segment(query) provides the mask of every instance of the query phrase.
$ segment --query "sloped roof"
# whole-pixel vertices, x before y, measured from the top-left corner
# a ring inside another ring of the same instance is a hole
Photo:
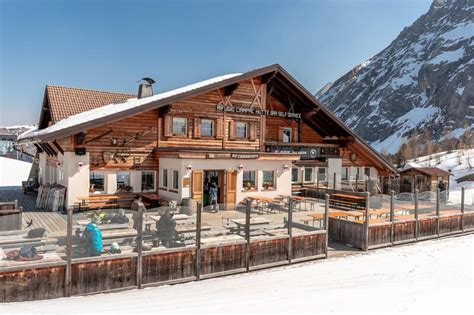
[[[309,110],[312,116],[308,120],[313,128],[317,128],[321,131],[328,130],[334,135],[344,137],[351,137],[371,153],[372,157],[393,173],[397,170],[375,150],[349,128],[336,116],[332,113],[282,67],[278,63],[241,74],[239,73],[220,76],[166,92],[140,99],[131,99],[117,103],[113,103],[86,111],[66,118],[46,128],[27,132],[19,136],[19,142],[35,142],[42,141],[46,142],[65,137],[89,129],[165,106],[183,99],[209,92],[216,89],[232,85],[251,78],[261,76],[262,80],[274,82],[279,85],[272,94],[285,96],[287,92],[305,106],[303,110]],[[326,135],[331,137],[331,133]]]
[[[101,107],[105,105],[126,100],[132,98],[136,97],[136,95],[124,93],[120,93],[87,89],[66,87],[53,85],[48,85],[46,88],[46,94],[48,98],[51,113],[51,117],[53,124],[74,115],[97,108]]]
[[[401,172],[401,173],[409,171],[414,169],[415,170],[416,170],[427,175],[434,176],[438,176],[442,177],[445,176],[449,176],[452,174],[451,173],[442,169],[435,167],[410,167],[405,169]]]
[[[457,179],[456,180],[457,184],[458,183],[469,181],[474,182],[474,173],[470,173],[472,174],[468,174]]]

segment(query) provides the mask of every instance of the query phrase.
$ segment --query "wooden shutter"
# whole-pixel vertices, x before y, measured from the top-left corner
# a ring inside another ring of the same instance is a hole
[[[167,137],[171,137],[172,135],[172,116],[166,115],[164,118],[164,136]]]
[[[278,142],[283,142],[283,135],[284,127],[278,127]]]
[[[230,121],[229,124],[229,139],[231,140],[235,140],[236,136],[236,122],[234,121]]]
[[[256,141],[256,123],[254,122],[250,123],[249,124],[249,140],[252,141]]]
[[[203,191],[203,175],[204,177],[203,171],[192,171],[192,198],[198,202],[202,203]]]
[[[224,136],[223,120],[221,119],[217,119],[216,122],[216,138],[218,139],[222,139]]]
[[[298,130],[294,128],[292,128],[293,142],[298,142]]]
[[[195,117],[194,120],[194,138],[201,138],[201,119],[199,117]]]

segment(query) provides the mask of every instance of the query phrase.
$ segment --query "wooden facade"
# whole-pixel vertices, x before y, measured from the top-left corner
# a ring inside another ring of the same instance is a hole
[[[445,188],[444,190],[448,190],[450,182],[450,173],[441,169],[434,167],[419,168],[411,167],[400,171],[400,192],[411,192],[413,193],[416,188],[421,192],[436,192],[436,190],[439,186],[440,182],[442,182]]]

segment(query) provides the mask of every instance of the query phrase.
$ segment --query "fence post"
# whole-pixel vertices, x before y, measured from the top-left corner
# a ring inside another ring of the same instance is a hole
[[[202,206],[201,202],[197,202],[196,217],[196,253],[195,258],[196,256],[195,267],[195,274],[196,280],[200,280],[201,266],[201,242],[202,210]]]
[[[66,247],[66,259],[65,282],[65,296],[68,297],[71,295],[71,288],[72,266],[72,230],[73,212],[73,208],[68,206],[67,211],[67,224]]]
[[[333,190],[335,193],[336,189],[336,172],[334,172],[333,177]]]
[[[328,248],[329,230],[329,200],[330,196],[329,194],[325,194],[325,207],[324,222],[324,227],[326,231],[325,244],[325,257],[328,258]]]
[[[439,187],[436,191],[436,218],[437,216],[436,225],[436,232],[438,237],[440,237],[440,225],[439,221],[440,213],[440,191]]]
[[[356,192],[358,192],[359,180],[359,168],[357,168],[356,179]]]
[[[394,199],[395,191],[391,190],[390,193],[390,216],[391,228],[390,241],[392,246],[393,246],[394,240]]]
[[[291,196],[289,197],[288,208],[289,208],[288,215],[288,234],[289,238],[288,243],[288,251],[287,256],[289,264],[291,264],[292,258],[292,227],[293,217],[292,219],[293,213],[293,200]]]
[[[369,247],[369,223],[370,199],[370,192],[365,191],[367,192],[365,193],[366,197],[366,206],[365,213],[364,232],[364,246],[363,250],[368,251]]]
[[[251,204],[251,199],[248,199],[246,205],[246,221],[245,228],[246,248],[246,271],[249,272],[250,270],[250,224]]]
[[[465,206],[465,189],[463,186],[461,189],[461,229],[463,233],[464,231],[464,224]]]
[[[144,210],[139,207],[137,211],[138,211],[137,216],[138,223],[137,228],[136,246],[137,251],[136,272],[136,285],[138,289],[142,289],[142,255],[143,223],[143,218]]]
[[[415,214],[414,212],[415,218],[415,240],[418,240],[419,231],[418,206],[418,196],[419,190],[417,189],[415,189]]]

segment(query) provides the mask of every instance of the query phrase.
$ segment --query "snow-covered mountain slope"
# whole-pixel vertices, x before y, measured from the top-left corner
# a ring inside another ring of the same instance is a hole
[[[23,181],[27,181],[31,168],[32,164],[27,162],[22,161],[4,157],[0,157],[0,187],[11,186],[21,186]]]
[[[441,152],[433,154],[431,156],[426,156],[420,157],[415,160],[408,161],[404,168],[409,166],[420,167],[436,167],[451,172],[453,176],[450,179],[450,202],[460,202],[460,193],[461,187],[466,188],[466,203],[471,205],[474,204],[474,182],[469,182],[457,183],[456,179],[472,173],[474,173],[474,149],[470,149],[468,150],[455,150],[449,153],[447,152]]]
[[[465,126],[474,127],[474,0],[435,0],[427,13],[423,15],[410,26],[405,28],[391,44],[378,54],[359,65],[333,83],[324,87],[316,96],[366,140],[379,150],[395,153],[409,133],[416,129],[420,133],[427,127],[432,133],[433,139],[440,139],[447,130],[452,130],[453,134],[459,136]]]

